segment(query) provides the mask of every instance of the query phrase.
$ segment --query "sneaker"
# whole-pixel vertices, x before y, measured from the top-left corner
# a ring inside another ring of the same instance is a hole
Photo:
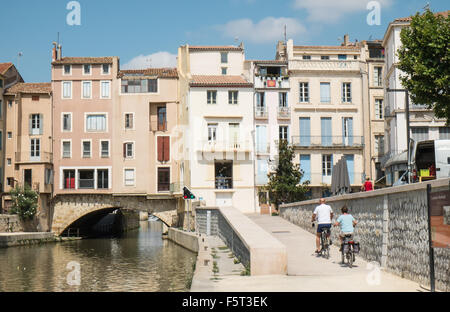
[[[316,250],[315,253],[318,254],[321,252],[318,250]]]
[[[329,241],[330,246],[331,245],[333,244],[331,238]]]
[[[339,252],[342,252],[342,248],[343,250],[342,245],[339,250]]]

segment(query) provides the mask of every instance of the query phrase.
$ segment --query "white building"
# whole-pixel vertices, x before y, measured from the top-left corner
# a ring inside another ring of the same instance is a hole
[[[192,46],[186,45],[179,48],[178,65],[180,78],[181,124],[185,126],[184,135],[184,151],[183,170],[184,184],[189,187],[196,196],[208,206],[233,206],[244,212],[258,212],[255,202],[253,148],[254,143],[253,104],[253,84],[244,78],[244,50],[242,46]]]
[[[404,89],[399,76],[405,73],[398,69],[399,60],[397,54],[398,49],[402,46],[400,35],[402,28],[406,27],[410,24],[411,18],[399,18],[390,23],[384,36],[382,45],[385,49],[385,69],[384,73],[385,91],[385,155],[382,160],[382,165],[385,169],[386,179],[387,185],[391,185],[400,178],[407,169],[407,122],[405,106],[406,101],[405,92],[387,92],[387,89]],[[419,103],[414,103],[410,102],[409,108],[410,114],[409,118],[410,138],[416,142],[425,140],[450,139],[450,128],[445,126],[445,121],[436,118],[433,111],[428,109]]]

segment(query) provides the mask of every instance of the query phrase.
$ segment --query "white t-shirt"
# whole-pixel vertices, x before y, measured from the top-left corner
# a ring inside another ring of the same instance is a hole
[[[324,204],[320,204],[322,205],[317,206],[314,211],[314,214],[316,214],[316,217],[318,224],[330,224],[331,222],[331,218],[332,208],[328,205]]]

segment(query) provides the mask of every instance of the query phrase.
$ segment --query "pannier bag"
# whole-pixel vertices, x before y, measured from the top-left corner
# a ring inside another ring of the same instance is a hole
[[[354,242],[353,246],[353,250],[355,253],[359,253],[360,249],[360,243],[358,242]]]
[[[350,245],[348,243],[344,243],[343,246],[343,253],[345,254],[349,251]]]

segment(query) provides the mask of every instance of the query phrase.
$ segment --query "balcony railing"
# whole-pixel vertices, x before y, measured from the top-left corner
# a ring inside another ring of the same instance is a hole
[[[267,108],[263,108],[257,107],[255,110],[255,118],[266,118],[268,117],[268,113]]]
[[[278,107],[278,118],[290,118],[291,116],[291,111],[289,107]]]
[[[297,70],[320,71],[328,71],[332,70],[341,71],[359,71],[360,69],[359,60],[289,60],[289,70]]]
[[[233,187],[233,182],[231,177],[216,177],[215,182],[215,188],[218,189],[232,189]]]
[[[292,136],[292,144],[296,147],[306,147],[304,148],[313,147],[363,147],[364,145],[364,141],[362,136],[351,136],[347,137],[339,136]]]
[[[15,155],[15,160],[18,164],[19,162],[23,163],[27,163],[42,162],[49,163],[53,162],[53,153],[45,152],[40,152],[39,151],[38,156],[32,156],[30,151],[25,151],[21,152],[16,152]]]
[[[230,140],[223,141],[209,140],[205,140],[207,141],[202,141],[198,147],[198,150],[205,152],[219,152],[224,151],[222,152],[233,151],[250,151],[252,150],[250,142],[245,140],[240,141],[240,140],[236,141]]]
[[[256,76],[255,78],[255,82],[254,87],[258,89],[266,88],[270,89],[271,88],[290,88],[289,79],[289,77],[277,76],[279,77],[261,76]]]
[[[324,184],[331,186],[332,176],[333,175],[325,175],[321,172],[313,171],[315,172],[304,172],[301,182],[302,183],[308,180],[310,182],[309,186],[313,186],[320,187]],[[351,186],[352,185],[361,185],[364,179],[364,173],[358,172],[349,172],[349,177]]]
[[[78,188],[81,189],[94,189],[95,187],[95,180],[93,179],[78,179],[78,184],[79,182]]]

